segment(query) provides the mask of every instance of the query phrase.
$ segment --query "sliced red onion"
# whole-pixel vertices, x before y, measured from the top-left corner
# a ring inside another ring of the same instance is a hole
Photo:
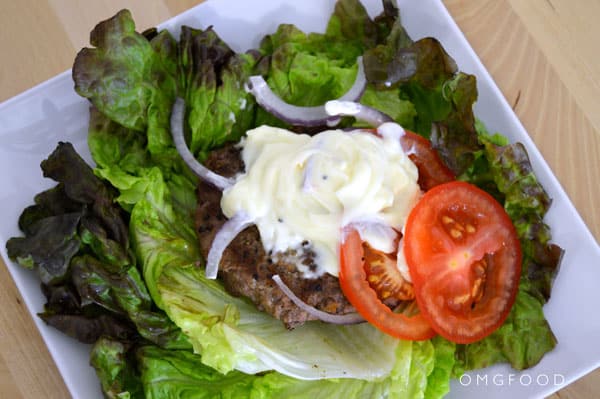
[[[295,126],[320,126],[324,125],[333,126],[338,124],[341,120],[340,115],[331,115],[326,112],[324,105],[308,107],[292,105],[284,101],[272,91],[262,76],[256,75],[249,78],[247,87],[250,93],[254,95],[258,104],[277,117]],[[348,101],[357,101],[362,95],[367,83],[363,67],[362,56],[357,59],[358,68],[355,80],[351,88],[342,96],[337,100]]]
[[[253,224],[253,220],[246,214],[242,212],[238,212],[233,217],[226,221],[216,235],[213,241],[207,257],[205,272],[206,279],[216,279],[217,277],[219,265],[223,254],[225,250],[237,235],[246,228]]]
[[[189,149],[185,141],[184,132],[184,125],[185,103],[183,99],[178,97],[173,104],[170,122],[172,135],[176,148],[184,161],[200,178],[209,183],[222,190],[229,187],[235,183],[233,179],[227,178],[217,174],[207,168],[200,163],[196,159]]]
[[[351,313],[343,315],[338,315],[329,313],[319,310],[303,301],[297,296],[291,290],[282,280],[279,275],[273,275],[272,279],[284,293],[287,296],[301,309],[308,313],[325,322],[332,324],[356,324],[366,321],[359,313]]]
[[[325,109],[328,115],[333,116],[352,116],[367,123],[372,126],[379,126],[384,123],[389,122],[393,122],[392,118],[386,114],[374,108],[361,104],[357,102],[341,100],[333,100],[326,102]]]

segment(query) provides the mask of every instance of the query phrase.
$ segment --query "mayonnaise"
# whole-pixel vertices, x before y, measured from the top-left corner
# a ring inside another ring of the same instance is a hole
[[[399,137],[404,132],[397,124],[384,124],[378,130],[382,137],[359,130],[348,132],[340,130],[325,131],[314,136],[293,133],[283,129],[262,126],[248,132],[245,140],[241,142],[245,172],[237,176],[235,184],[223,192],[221,207],[227,218],[241,211],[250,216],[258,228],[265,250],[283,254],[289,249],[313,251],[317,268],[313,270],[302,264],[297,265],[306,277],[316,277],[326,272],[336,277],[340,273],[337,252],[343,227],[352,224],[357,227],[363,239],[376,249],[387,252],[393,252],[396,235],[393,229],[401,230],[408,214],[420,194],[417,168],[401,148]]]

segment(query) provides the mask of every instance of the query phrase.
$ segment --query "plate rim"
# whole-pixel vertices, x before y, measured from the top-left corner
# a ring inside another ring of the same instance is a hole
[[[596,250],[600,255],[600,247],[598,243],[562,185],[539,150],[528,132],[489,72],[444,4],[441,0],[433,0],[445,17],[445,21],[459,37],[462,45],[474,62],[478,64],[479,71],[485,75],[480,77],[491,83],[490,87],[493,91],[493,96],[499,99],[508,114],[512,115],[513,121],[516,125],[527,149],[528,153],[534,153],[539,170],[540,165],[548,171],[546,177],[553,189],[563,196],[564,204],[576,215],[577,221],[583,228],[582,233],[592,242],[596,244]],[[65,374],[56,359],[56,348],[53,349],[45,330],[49,328],[36,315],[33,303],[23,295],[23,288],[20,280],[16,275],[17,267],[7,256],[5,246],[0,251],[4,262],[19,293],[24,300],[31,316],[67,387],[72,395],[76,394],[65,378]],[[71,69],[69,68],[11,97],[0,102],[0,114],[7,108],[44,90],[49,86],[65,79],[70,79]],[[205,1],[169,18],[156,26],[160,29],[169,29],[168,25],[178,25],[180,20],[197,13],[207,4],[220,2],[218,0],[205,0]],[[587,374],[600,366],[600,359],[598,359],[595,366],[581,373],[576,373],[564,385],[550,389],[543,394],[550,394]],[[545,182],[544,187],[549,185]],[[480,79],[479,72],[477,78]],[[87,101],[82,98],[82,102]]]

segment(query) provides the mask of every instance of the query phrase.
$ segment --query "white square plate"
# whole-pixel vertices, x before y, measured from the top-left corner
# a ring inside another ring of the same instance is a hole
[[[522,141],[527,148],[537,175],[554,202],[546,220],[552,228],[554,241],[567,250],[551,298],[544,311],[559,342],[557,347],[532,369],[519,373],[502,364],[472,373],[452,383],[449,398],[520,398],[543,397],[576,379],[600,365],[600,318],[592,311],[600,307],[600,269],[597,264],[600,259],[600,248],[506,101],[442,4],[440,0],[398,0],[403,22],[413,39],[431,35],[440,40],[462,70],[477,76],[479,96],[475,111],[492,132],[500,132],[513,141]],[[102,398],[98,381],[88,361],[89,347],[78,343],[44,324],[35,314],[43,310],[44,301],[36,275],[19,267],[7,259],[5,244],[10,237],[20,235],[17,225],[17,219],[23,208],[32,203],[35,194],[53,184],[43,178],[38,164],[52,152],[59,140],[72,142],[87,161],[91,160],[86,144],[88,103],[74,92],[70,72],[68,71],[0,105],[0,221],[0,251],[72,395],[77,398]],[[334,6],[334,0],[209,0],[160,25],[170,30],[178,37],[178,28],[183,25],[205,28],[212,24],[221,37],[238,52],[257,46],[262,35],[273,32],[279,23],[293,23],[305,31],[323,31]],[[381,0],[362,0],[371,15],[377,15],[381,10]]]

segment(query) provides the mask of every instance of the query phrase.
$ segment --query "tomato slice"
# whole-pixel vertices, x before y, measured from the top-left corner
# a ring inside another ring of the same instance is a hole
[[[414,290],[412,284],[403,277],[397,266],[397,260],[395,256],[373,249],[367,242],[362,243],[363,250],[364,266],[368,283],[382,301],[390,300],[399,301],[407,301],[414,300]]]
[[[521,270],[522,253],[515,229],[504,209],[491,195],[471,184],[457,181],[437,186],[426,192],[410,213],[405,228],[404,251],[420,311],[437,333],[450,340],[459,343],[471,343],[488,335],[500,326],[507,317],[516,297]]]
[[[401,313],[395,313],[382,302],[368,283],[364,265],[364,251],[360,236],[356,230],[349,228],[341,246],[340,253],[340,268],[339,279],[342,290],[349,301],[366,320],[384,332],[397,338],[411,340],[425,340],[433,337],[435,333],[421,313],[409,317]]]
[[[455,180],[454,174],[444,163],[437,152],[432,146],[431,142],[425,138],[411,131],[405,130],[405,134],[401,138],[401,143],[403,150],[409,154],[409,157],[417,167],[419,172],[418,183],[420,187],[423,191],[427,191],[432,188],[438,185]]]

